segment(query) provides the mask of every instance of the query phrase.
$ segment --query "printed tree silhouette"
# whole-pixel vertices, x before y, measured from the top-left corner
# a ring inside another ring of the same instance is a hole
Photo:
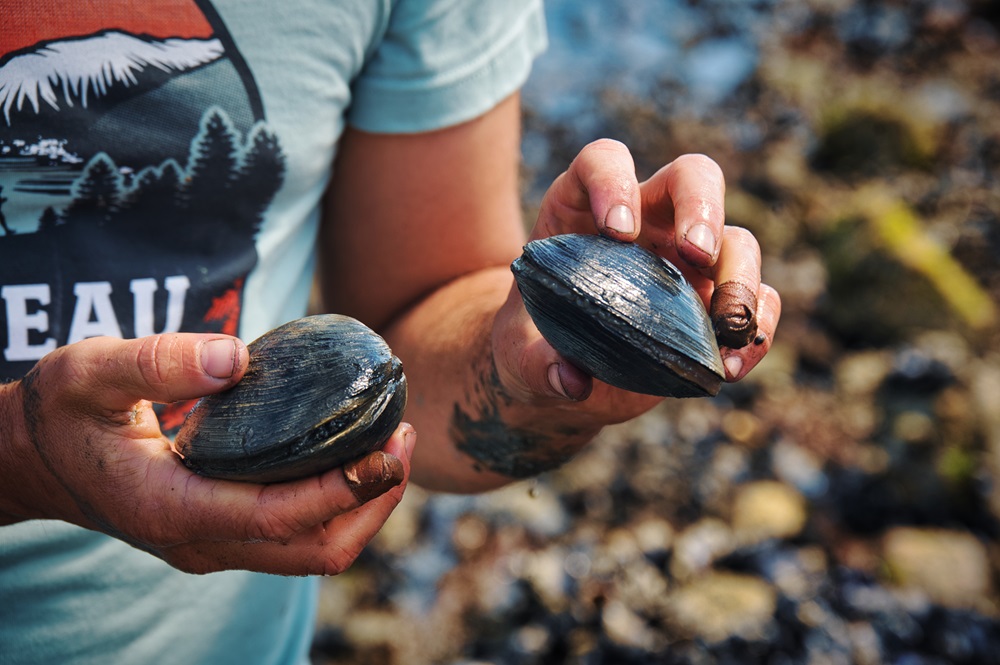
[[[213,108],[203,118],[200,131],[193,142],[186,173],[184,196],[187,209],[195,212],[207,223],[224,223],[231,227],[239,227],[236,202],[230,194],[238,169],[238,135],[227,115],[219,109]]]
[[[102,224],[108,222],[116,211],[123,192],[122,179],[113,161],[105,153],[99,153],[88,163],[79,179],[75,183],[73,200],[66,210],[64,217],[66,224]]]
[[[206,112],[191,146],[187,167],[183,168],[173,159],[142,169],[127,187],[116,163],[102,152],[92,158],[74,184],[72,201],[61,216],[51,208],[45,211],[38,227],[39,232],[90,228],[95,224],[116,224],[123,233],[140,228],[151,238],[178,239],[197,237],[204,251],[215,251],[239,238],[251,242],[263,222],[265,212],[284,181],[286,161],[276,136],[261,122],[253,128],[245,144],[226,113],[217,107]]]
[[[237,175],[237,183],[246,204],[250,206],[258,229],[263,220],[263,214],[284,181],[285,159],[276,136],[259,123],[252,131],[248,141],[249,147],[245,154],[242,166]]]
[[[151,167],[144,169],[136,176],[133,188],[130,192],[123,210],[148,216],[154,214],[164,217],[177,214],[181,207],[182,173],[180,166],[173,160],[167,160],[158,168]]]
[[[49,231],[55,229],[61,222],[60,218],[52,206],[47,206],[40,218],[38,230],[40,232]]]

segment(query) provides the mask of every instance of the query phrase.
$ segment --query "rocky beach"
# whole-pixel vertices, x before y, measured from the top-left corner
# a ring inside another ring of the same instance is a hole
[[[524,93],[524,216],[530,221],[545,187],[587,142],[604,136],[629,144],[641,179],[686,151],[708,153],[727,176],[727,221],[752,230],[763,247],[764,279],[782,295],[783,315],[771,352],[747,378],[708,399],[669,400],[641,418],[605,430],[589,448],[558,471],[481,496],[430,495],[412,486],[389,522],[349,572],[324,581],[313,661],[318,665],[747,664],[1000,665],[1000,71],[1000,6],[987,0],[852,1],[848,0],[646,0],[631,2],[551,0],[547,5],[551,43]]]

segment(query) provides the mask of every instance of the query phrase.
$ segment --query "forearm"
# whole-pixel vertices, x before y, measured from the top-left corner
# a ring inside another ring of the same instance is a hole
[[[413,481],[432,489],[459,492],[483,491],[560,466],[600,430],[573,402],[551,399],[529,401],[501,382],[494,359],[493,329],[497,313],[507,298],[513,281],[507,266],[482,270],[450,282],[412,308],[384,331],[388,342],[403,362],[411,391],[405,418],[414,425],[421,440],[414,457]]]
[[[25,437],[22,419],[19,414],[20,395],[17,382],[0,385],[0,431],[2,435],[0,442],[0,488],[0,525],[12,524],[23,519],[24,508],[15,500],[14,491],[25,479],[19,479],[21,456],[18,451]]]

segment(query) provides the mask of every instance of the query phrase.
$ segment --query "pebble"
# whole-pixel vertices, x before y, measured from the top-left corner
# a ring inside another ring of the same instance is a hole
[[[771,538],[792,538],[802,531],[807,519],[807,510],[804,497],[795,489],[781,482],[764,480],[748,483],[737,488],[733,502],[732,524],[736,539],[742,544],[752,544]]]
[[[776,607],[777,598],[774,589],[758,577],[722,572],[711,572],[688,583],[671,593],[668,599],[669,617],[683,633],[703,639],[709,642],[718,642],[731,637],[737,637],[748,640],[759,640],[765,636],[772,621]]]
[[[882,541],[882,554],[892,582],[904,588],[915,588],[925,593],[934,602],[953,607],[988,607],[993,590],[992,573],[986,548],[977,538],[967,532],[925,528],[895,527],[885,534]]]
[[[726,523],[716,518],[706,517],[682,531],[675,540],[674,553],[670,566],[670,571],[673,577],[682,580],[708,569],[716,560],[732,552],[737,545],[732,531]]]

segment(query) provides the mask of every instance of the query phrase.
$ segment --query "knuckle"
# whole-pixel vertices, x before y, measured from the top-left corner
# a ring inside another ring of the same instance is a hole
[[[345,548],[335,543],[329,545],[322,559],[319,574],[326,576],[334,576],[339,575],[347,571],[354,562],[360,553],[360,547],[356,548]]]
[[[682,165],[713,173],[722,174],[721,168],[716,161],[704,154],[698,153],[687,153],[676,158],[675,164]]]
[[[48,354],[35,365],[26,377],[28,386],[39,389],[57,387],[59,392],[71,397],[90,394],[95,378],[96,369],[101,365],[90,351],[93,344],[88,340],[77,344],[58,348]],[[50,390],[45,390],[47,395]]]
[[[302,525],[298,524],[293,520],[273,509],[269,508],[265,505],[255,512],[249,536],[251,540],[258,540],[282,542],[286,542],[302,529]]]
[[[609,138],[599,138],[586,145],[581,152],[609,152],[627,151],[628,149],[626,145],[620,141]]]
[[[725,231],[727,240],[728,241],[759,254],[760,250],[759,244],[756,238],[752,232],[745,228],[737,226],[727,226]]]
[[[169,336],[157,335],[138,339],[138,346],[135,356],[135,365],[140,375],[146,383],[157,389],[169,388],[170,365],[175,359],[178,353],[177,342]]]

